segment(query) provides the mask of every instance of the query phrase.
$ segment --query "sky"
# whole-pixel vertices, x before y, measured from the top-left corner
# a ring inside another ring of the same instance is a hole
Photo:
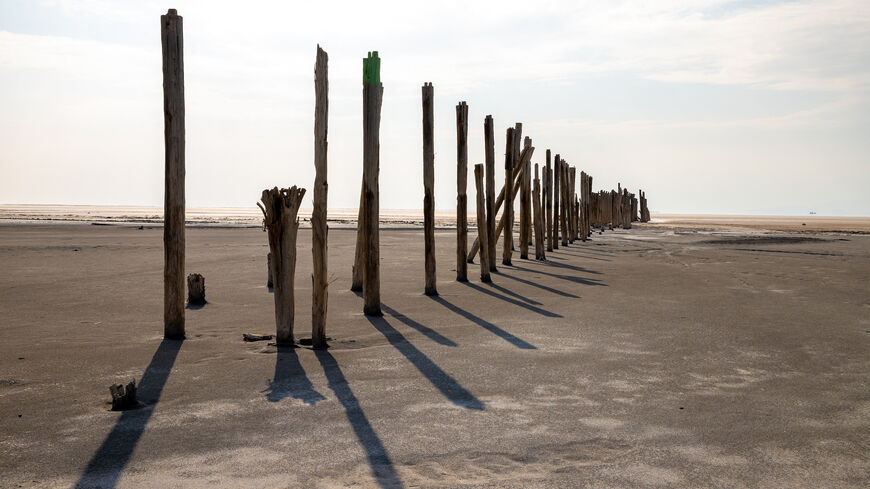
[[[532,163],[544,163],[546,148],[592,176],[594,190],[623,187],[646,190],[652,213],[870,215],[870,3],[866,0],[731,1],[723,0],[589,1],[285,2],[50,0],[0,0],[0,204],[162,205],[164,168],[160,15],[175,7],[183,18],[186,109],[186,200],[193,207],[254,207],[263,188],[313,185],[314,60],[318,43],[329,54],[329,208],[356,208],[362,173],[362,60],[370,50],[380,51],[384,91],[380,140],[380,202],[383,209],[422,209],[422,83],[433,82],[435,93],[435,208],[456,208],[456,103],[466,101],[469,107],[469,204],[474,206],[473,165],[484,161],[483,120],[488,113],[495,119],[496,155],[503,155],[505,128],[519,121],[536,148]]]

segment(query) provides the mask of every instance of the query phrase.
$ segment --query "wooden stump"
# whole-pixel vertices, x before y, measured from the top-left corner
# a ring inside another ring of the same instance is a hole
[[[185,339],[184,300],[185,230],[185,120],[183,42],[183,20],[174,9],[169,9],[166,15],[161,15],[161,37],[163,65],[164,124],[165,164],[164,222],[164,337],[170,339]]]
[[[327,204],[328,185],[327,178],[327,151],[328,111],[328,55],[317,45],[315,75],[315,122],[314,127],[315,137],[314,158],[315,172],[314,191],[314,206],[311,220],[312,234],[313,267],[312,280],[312,344],[314,348],[326,348],[326,336],[325,332],[328,300],[328,275],[327,251],[328,247]]]
[[[188,297],[187,301],[188,305],[199,306],[206,304],[205,293],[205,288],[204,277],[200,274],[194,273],[187,276]]]
[[[288,189],[267,189],[262,192],[261,200],[262,204],[258,203],[264,215],[264,225],[267,231],[270,248],[273,259],[271,264],[274,283],[274,296],[276,311],[276,345],[285,346],[294,344],[293,330],[295,314],[294,286],[296,259],[296,243],[298,227],[298,210],[306,190],[295,187]]]
[[[489,250],[489,257],[490,272],[497,272],[496,261],[496,245],[498,234],[496,231],[497,219],[496,215],[498,210],[495,201],[495,154],[494,129],[493,120],[491,115],[487,115],[484,124],[485,156],[486,188],[486,210]],[[474,252],[469,252],[469,261],[473,260]]]
[[[456,280],[460,282],[467,282],[467,257],[468,251],[467,234],[468,230],[467,217],[467,164],[468,152],[467,148],[468,110],[467,104],[463,101],[456,106],[457,141],[457,237],[456,260]],[[484,225],[478,227],[486,231],[485,221]]]
[[[380,78],[380,59],[376,50],[369,53],[363,64],[363,138],[364,146],[363,165],[364,169],[363,256],[363,284],[364,314],[372,316],[382,316],[380,296],[379,256],[379,131],[383,90]]]
[[[119,411],[137,407],[138,403],[137,398],[137,389],[135,380],[131,380],[126,386],[121,384],[115,384],[110,386],[109,388],[112,399],[112,411]]]
[[[423,163],[424,197],[424,222],[425,286],[424,293],[428,296],[437,296],[436,279],[436,268],[434,222],[434,110],[433,105],[434,89],[431,83],[424,83],[422,90],[423,122]]]
[[[483,183],[483,177],[484,169],[482,164],[476,164],[474,168],[476,195],[476,209],[478,234],[480,241],[480,277],[482,282],[491,282],[490,267],[490,257],[489,234],[487,228],[486,214]]]

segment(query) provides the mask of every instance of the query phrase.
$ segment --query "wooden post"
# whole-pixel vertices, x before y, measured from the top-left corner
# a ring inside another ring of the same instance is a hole
[[[553,179],[551,161],[551,153],[550,149],[546,149],[546,166],[543,170],[543,174],[545,175],[544,184],[546,223],[546,235],[547,251],[552,252],[554,248],[553,243],[553,201],[552,197],[553,185]]]
[[[513,150],[512,160],[513,168],[513,174],[516,175],[524,170],[524,164],[521,160],[520,156],[522,139],[522,123],[515,123],[515,129],[513,137],[514,139],[512,144]],[[516,251],[513,241],[511,243],[511,250]],[[514,216],[516,211],[512,208],[511,214]],[[515,223],[515,218],[512,222],[512,230]],[[515,195],[513,199],[516,199]]]
[[[495,202],[495,154],[494,129],[493,120],[491,115],[487,115],[484,122],[485,142],[485,156],[486,190],[487,224],[489,248],[489,258],[490,272],[497,272],[496,261],[496,243],[498,234],[496,232],[497,210]],[[470,253],[468,258],[473,259],[473,253]]]
[[[503,215],[504,221],[503,255],[502,260],[503,265],[511,265],[512,243],[513,215],[513,187],[513,160],[514,128],[508,128],[506,132],[505,171],[505,194]]]
[[[483,178],[484,169],[482,164],[476,164],[474,168],[476,195],[476,207],[478,235],[480,239],[480,274],[481,282],[491,282],[490,269],[490,257],[489,234],[484,197]]]
[[[569,241],[573,243],[578,237],[578,210],[576,188],[576,167],[572,167],[569,169],[570,195],[572,206],[572,211],[570,225],[571,223],[571,232]]]
[[[559,171],[561,175],[561,204],[562,202],[560,213],[562,246],[567,246],[569,243],[569,235],[568,220],[570,213],[569,209],[571,206],[569,196],[569,192],[570,186],[568,180],[567,163],[560,159],[559,162]]]
[[[161,16],[162,69],[163,73],[165,165],[164,222],[164,337],[168,339],[185,339],[184,299],[185,277],[184,273],[185,259],[185,114],[183,48],[183,20],[174,9],[169,9],[166,15]]]
[[[424,231],[425,275],[425,296],[437,296],[436,279],[435,241],[434,232],[434,112],[433,107],[434,89],[431,83],[424,83],[422,90],[423,128],[423,169],[424,191]]]
[[[276,310],[276,344],[280,346],[294,345],[293,331],[295,311],[294,284],[296,260],[296,242],[298,227],[297,214],[306,189],[294,187],[287,189],[276,188],[263,190],[261,198],[262,204],[258,203],[264,215],[264,225],[267,231],[272,259],[272,273],[274,281],[274,298]]]
[[[535,175],[532,195],[532,199],[534,219],[534,232],[535,254],[536,260],[546,260],[545,255],[543,239],[544,230],[543,227],[541,197],[541,182],[539,176],[539,171],[538,164],[535,164]]]
[[[587,193],[588,182],[587,181],[588,177],[585,172],[581,171],[581,185],[580,208],[580,227],[581,241],[586,242],[589,235],[588,230],[589,213],[588,212],[588,203],[589,197]]]
[[[518,165],[519,170],[514,173],[513,198],[516,199],[519,190],[522,177],[524,173],[523,169],[523,165]],[[468,256],[468,263],[473,263],[474,258],[478,252],[479,248],[479,238],[475,238],[469,251]],[[505,189],[503,187],[498,196],[496,203],[496,209],[494,214],[497,214],[502,207],[505,197]],[[520,157],[521,162],[529,160],[534,152],[534,146],[523,150]],[[504,228],[505,220],[504,212],[498,221],[494,236],[499,236]],[[495,254],[493,254],[491,259],[495,259]]]
[[[530,162],[523,164],[524,175],[521,183],[520,202],[520,259],[528,259],[531,224],[531,179]],[[524,141],[524,148],[532,145],[530,140],[527,136]]]
[[[468,229],[467,218],[467,164],[468,152],[467,148],[468,112],[468,105],[463,101],[456,106],[457,140],[457,223],[456,280],[460,282],[467,282],[467,255],[468,251],[467,234]],[[484,225],[479,227],[486,231],[485,221]]]
[[[368,54],[363,63],[363,100],[364,104],[363,129],[364,154],[363,158],[364,174],[364,213],[363,282],[364,314],[372,316],[382,316],[380,296],[379,257],[379,133],[383,88],[380,78],[380,59],[376,50]]]
[[[556,154],[554,158],[553,177],[553,199],[554,197],[553,210],[554,217],[553,224],[553,248],[554,250],[559,248],[560,227],[562,220],[560,212],[561,188],[560,154]]]
[[[314,153],[315,177],[313,193],[314,199],[314,206],[311,219],[313,263],[312,284],[312,347],[317,348],[326,348],[326,325],[328,298],[328,271],[327,252],[328,246],[327,207],[328,195],[327,162],[328,102],[328,55],[318,44],[316,53],[315,74],[315,117],[314,130],[315,136]]]
[[[363,255],[365,244],[365,232],[363,228],[363,223],[365,222],[364,213],[365,191],[365,178],[363,177],[361,187],[357,225],[357,236],[355,248],[354,263],[352,267],[352,278],[351,291],[362,292],[363,288],[363,272],[364,266]]]
[[[188,298],[186,302],[190,305],[199,306],[206,304],[204,278],[201,274],[195,273],[187,275]]]

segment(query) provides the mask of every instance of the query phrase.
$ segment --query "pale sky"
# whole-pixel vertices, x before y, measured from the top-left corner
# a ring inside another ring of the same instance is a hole
[[[622,185],[647,190],[652,212],[768,214],[870,215],[870,0],[748,1],[702,0],[519,2],[506,1],[284,2],[49,0],[0,0],[0,204],[38,203],[59,204],[163,205],[163,132],[160,15],[175,7],[184,19],[187,137],[187,203],[191,206],[254,206],[263,187],[300,185],[309,189],[313,182],[313,69],[318,42],[329,54],[329,207],[354,208],[358,205],[362,166],[362,59],[370,49],[380,51],[384,89],[381,134],[381,208],[422,209],[422,140],[420,86],[429,81],[435,86],[436,208],[455,209],[456,189],[455,104],[464,100],[469,104],[469,204],[474,202],[472,163],[483,163],[483,119],[491,113],[496,124],[496,154],[503,154],[505,127],[519,121],[537,149],[532,162],[543,163],[547,147],[593,177],[595,190]]]

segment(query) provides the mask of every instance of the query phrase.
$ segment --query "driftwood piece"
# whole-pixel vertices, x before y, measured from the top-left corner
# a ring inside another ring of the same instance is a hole
[[[434,109],[433,105],[434,89],[431,83],[424,83],[422,90],[423,124],[423,163],[424,197],[424,259],[425,286],[424,293],[428,296],[437,296],[436,277],[435,239],[434,232]]]
[[[541,197],[541,184],[539,176],[539,171],[538,164],[535,164],[535,175],[532,194],[532,199],[534,218],[534,232],[535,254],[536,260],[545,260],[545,251],[543,240],[544,229],[543,228]]]
[[[315,176],[313,194],[313,210],[311,219],[313,264],[312,281],[312,343],[315,348],[322,348],[326,346],[326,325],[328,301],[328,236],[327,213],[328,192],[327,169],[328,99],[328,55],[318,44],[316,53],[315,74],[315,89],[314,156]]]
[[[504,228],[502,265],[511,265],[513,218],[513,190],[515,186],[513,183],[513,160],[514,128],[508,128],[506,132],[505,167],[505,201],[503,217],[505,223]]]
[[[498,210],[495,201],[495,153],[494,130],[493,120],[491,115],[487,115],[484,122],[485,158],[486,188],[486,211],[489,248],[489,264],[491,273],[497,271],[496,262],[496,244],[498,235],[496,231],[496,227],[497,219],[496,215]],[[471,251],[468,256],[469,262],[473,261],[475,251]]]
[[[164,225],[164,337],[170,339],[183,339],[185,335],[184,304],[185,228],[185,106],[184,95],[183,32],[183,20],[174,9],[169,9],[166,15],[161,16],[162,67],[163,75],[165,166]]]
[[[376,50],[369,53],[363,64],[363,133],[364,153],[363,158],[364,180],[363,265],[363,284],[364,314],[372,316],[382,316],[380,296],[379,253],[379,131],[383,90],[383,86],[380,81],[380,59]]]
[[[266,341],[273,339],[273,335],[254,334],[250,333],[243,333],[243,340],[247,342]]]
[[[109,389],[111,395],[112,411],[120,411],[136,407],[138,405],[137,398],[137,389],[135,379],[134,379],[125,385],[119,384],[110,385]]]
[[[187,301],[188,305],[199,306],[206,304],[205,291],[205,284],[204,277],[200,274],[194,273],[187,276],[187,280],[188,296]]]
[[[476,206],[478,234],[481,243],[480,248],[480,277],[482,282],[491,282],[490,267],[490,256],[489,235],[487,227],[486,212],[484,198],[483,177],[484,169],[482,164],[476,164],[474,168],[476,195]]]
[[[276,312],[276,344],[283,346],[293,345],[294,341],[293,331],[295,312],[294,286],[296,259],[296,243],[298,227],[298,211],[306,190],[295,186],[289,189],[267,189],[262,192],[261,200],[262,204],[258,203],[264,215],[264,226],[267,232],[272,258],[272,273],[274,281],[274,296]]]
[[[467,162],[468,156],[467,143],[468,121],[468,105],[463,101],[456,106],[457,141],[457,237],[456,260],[456,280],[460,282],[467,282],[467,255],[468,251],[467,234],[468,230],[467,215]],[[487,229],[484,222],[483,230]]]

